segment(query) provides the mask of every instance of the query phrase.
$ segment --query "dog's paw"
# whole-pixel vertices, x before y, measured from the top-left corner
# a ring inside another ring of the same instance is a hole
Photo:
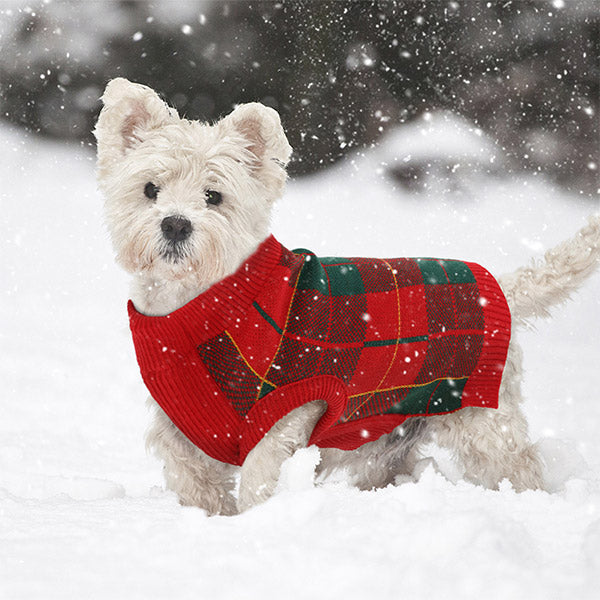
[[[428,457],[420,460],[415,464],[412,475],[415,481],[418,481],[422,476],[424,472],[430,468],[436,473],[443,474],[436,460],[432,457]]]
[[[271,497],[276,487],[276,482],[271,482],[269,483],[263,482],[255,486],[247,485],[239,488],[240,490],[237,502],[237,510],[241,513],[257,505],[261,504]]]

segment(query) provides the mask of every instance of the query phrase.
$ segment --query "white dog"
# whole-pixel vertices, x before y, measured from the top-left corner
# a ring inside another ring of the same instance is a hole
[[[180,119],[175,110],[167,107],[150,88],[117,78],[107,85],[97,126],[99,185],[106,198],[106,215],[118,261],[133,276],[131,316],[146,343],[160,345],[163,355],[149,357],[136,345],[140,366],[149,368],[144,379],[150,389],[174,365],[186,371],[201,362],[162,342],[162,336],[145,329],[155,316],[163,331],[189,317],[193,300],[203,297],[203,310],[211,311],[207,298],[218,304],[221,286],[260,248],[265,248],[272,205],[283,193],[291,150],[276,112],[259,104],[242,105],[214,125]],[[502,378],[497,410],[470,406],[447,414],[408,418],[400,425],[369,441],[370,431],[363,429],[366,442],[352,450],[322,446],[319,469],[322,474],[343,466],[361,490],[386,485],[400,475],[411,475],[419,459],[419,448],[431,440],[453,452],[464,468],[466,479],[493,489],[506,477],[517,490],[543,488],[541,459],[528,439],[527,424],[520,409],[521,353],[512,337]],[[146,442],[164,461],[167,486],[176,492],[182,504],[199,506],[211,514],[235,514],[267,499],[275,489],[282,462],[297,449],[307,445],[329,412],[324,397],[337,391],[317,391],[271,422],[237,462],[242,471],[236,499],[236,460],[218,460],[219,452],[206,453],[188,439],[198,435],[211,444],[208,428],[203,432],[202,415],[215,409],[208,401],[199,408],[186,404],[175,385],[166,402],[174,412],[170,419],[154,401],[155,417]],[[544,262],[499,280],[511,310],[513,330],[530,317],[547,316],[548,308],[565,300],[596,267],[600,254],[600,218],[594,218],[575,237],[547,253]],[[229,364],[226,356],[213,364],[213,370],[254,369],[249,363]],[[219,397],[222,393],[206,373],[197,388]],[[274,331],[281,328],[258,306]],[[202,324],[208,332],[215,324],[208,317]],[[234,451],[239,440],[224,440]],[[205,343],[197,352],[213,352]],[[261,386],[267,384],[267,376],[258,375]],[[177,330],[176,337],[186,337],[186,330]],[[321,378],[329,386],[333,377]],[[235,297],[237,282],[229,293]]]

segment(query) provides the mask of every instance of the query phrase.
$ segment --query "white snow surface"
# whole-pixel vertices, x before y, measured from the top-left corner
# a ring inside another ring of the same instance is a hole
[[[357,491],[346,484],[343,472],[315,486],[311,472],[319,459],[317,448],[306,448],[285,464],[277,494],[265,504],[237,517],[209,517],[200,509],[180,507],[174,494],[164,490],[160,464],[145,452],[143,436],[149,416],[129,334],[125,305],[128,294],[128,278],[114,263],[94,177],[92,149],[46,142],[2,125],[0,135],[2,292],[0,430],[0,599],[26,598],[229,599],[495,598],[518,599],[596,598],[600,577],[600,408],[598,393],[600,276],[596,275],[550,321],[536,323],[537,330],[524,332],[526,409],[533,439],[538,440],[547,462],[547,478],[553,493],[534,491],[516,494],[507,482],[496,492],[467,484],[439,457],[445,476],[427,467],[418,481],[376,491]],[[373,150],[312,177],[292,182],[274,217],[273,232],[287,247],[307,247],[323,255],[436,256],[478,261],[497,274],[516,268],[576,231],[599,202],[567,195],[540,179],[522,176],[464,176],[451,192],[432,182],[428,192],[412,195],[395,186],[380,164],[410,152],[411,129]],[[433,153],[439,145],[435,130],[427,129]]]

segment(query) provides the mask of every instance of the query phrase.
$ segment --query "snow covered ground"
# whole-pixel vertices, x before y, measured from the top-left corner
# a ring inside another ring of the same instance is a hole
[[[362,493],[348,487],[341,475],[314,488],[310,471],[319,457],[315,447],[304,450],[286,464],[278,496],[242,516],[208,518],[201,510],[180,507],[173,495],[162,488],[161,466],[144,451],[143,435],[148,419],[126,319],[127,277],[114,265],[94,180],[92,150],[53,144],[2,126],[0,130],[1,308],[0,483],[0,599],[142,598],[247,599],[470,598],[545,599],[596,597],[600,576],[600,413],[596,380],[600,358],[600,276],[596,275],[552,320],[521,336],[525,351],[527,409],[533,438],[539,440],[548,463],[548,479],[553,491],[516,494],[507,484],[499,491],[488,491],[426,470],[418,482]],[[433,180],[428,192],[408,194],[389,177],[383,163],[415,161],[411,147],[425,153],[465,148],[486,160],[496,151],[486,143],[474,147],[460,124],[442,119],[442,127],[428,121],[394,136],[378,148],[316,176],[292,183],[274,218],[274,232],[284,244],[334,255],[434,255],[479,261],[496,273],[514,269],[576,231],[599,203],[570,196],[535,178],[461,174],[455,181]],[[449,128],[457,135],[456,144],[448,144]],[[459,173],[468,170],[458,152]]]

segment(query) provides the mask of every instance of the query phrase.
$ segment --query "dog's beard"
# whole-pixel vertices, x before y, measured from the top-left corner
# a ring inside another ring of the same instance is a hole
[[[162,246],[159,251],[159,254],[162,260],[171,265],[177,265],[181,263],[191,255],[191,244],[184,242],[167,242],[162,244]]]
[[[185,241],[173,242],[165,239],[159,232],[150,237],[144,230],[139,235],[130,237],[129,242],[117,256],[118,262],[130,272],[148,276],[163,281],[179,281],[185,279],[191,279],[201,288],[211,285],[236,269],[240,262],[244,257],[244,251],[240,251],[239,236],[234,239],[220,230],[218,235],[212,235],[216,232],[202,230],[197,226],[194,235]],[[253,244],[246,244],[250,251]]]
[[[118,262],[130,272],[151,274],[168,279],[178,279],[187,274],[195,262],[194,253],[198,250],[190,240],[179,242],[171,242],[158,235],[153,237],[140,235],[131,239],[129,244],[123,247],[121,252],[117,256]]]

